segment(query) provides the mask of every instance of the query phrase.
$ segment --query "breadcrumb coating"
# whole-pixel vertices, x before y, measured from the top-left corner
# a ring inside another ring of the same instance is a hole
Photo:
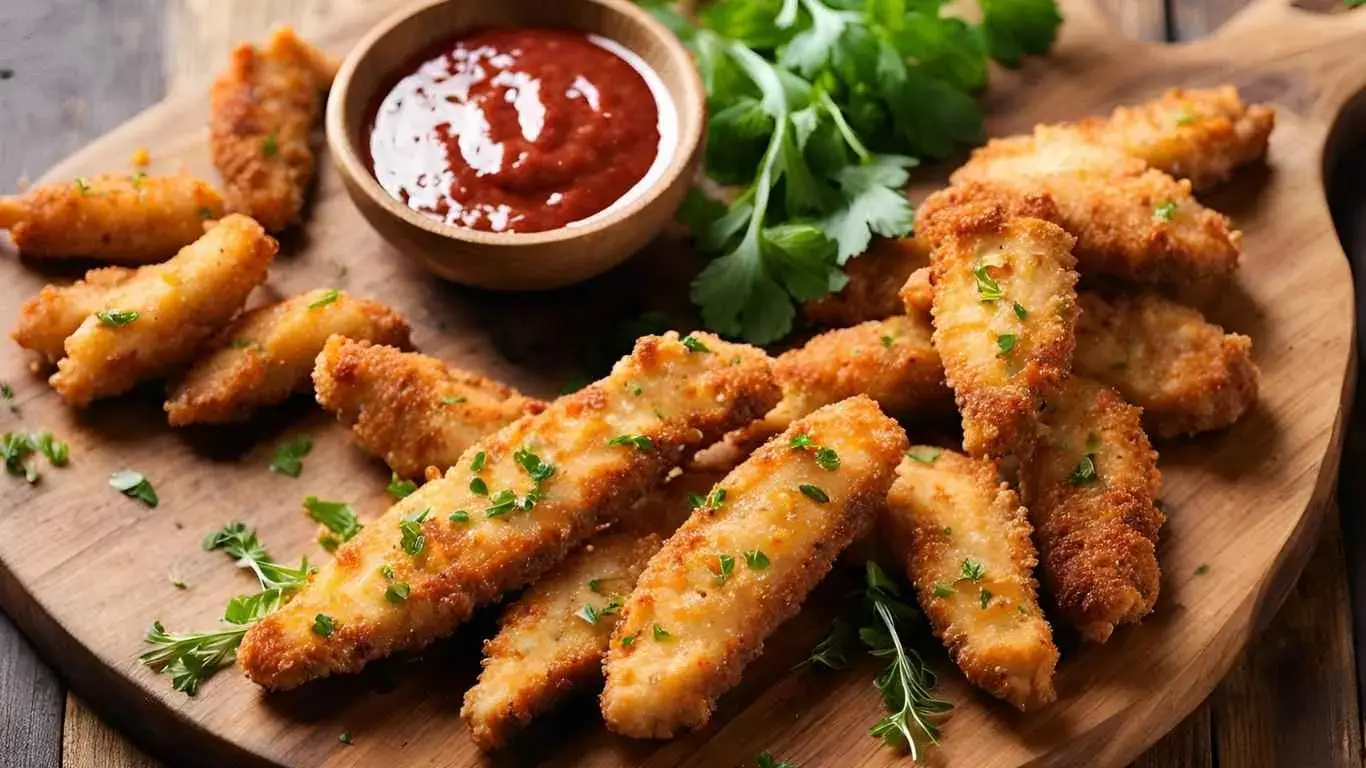
[[[82,280],[68,286],[46,285],[38,295],[26,300],[21,307],[19,320],[11,334],[12,339],[21,346],[41,354],[47,362],[54,364],[65,355],[64,341],[91,315],[106,308],[108,299],[113,290],[125,284],[138,274],[137,270],[119,267],[108,267],[88,271]]]
[[[163,261],[202,236],[206,220],[221,218],[225,207],[220,193],[206,182],[183,173],[165,176],[138,175],[106,174],[59,183],[36,186],[19,195],[0,197],[0,229],[8,229],[12,240],[23,255],[45,259],[86,258],[122,265],[135,266]]]
[[[928,446],[913,446],[898,467],[879,526],[914,587],[932,628],[969,681],[1022,710],[1038,709],[1056,699],[1052,678],[1059,658],[1050,627],[1039,606],[1033,572],[1038,559],[1027,514],[1016,493],[1000,478],[995,463]]]
[[[874,238],[868,251],[847,263],[844,268],[848,281],[842,290],[803,304],[802,311],[807,320],[820,326],[845,327],[867,321],[887,318],[902,312],[897,292],[909,274],[919,268],[929,266],[930,244],[918,236],[894,239]]]

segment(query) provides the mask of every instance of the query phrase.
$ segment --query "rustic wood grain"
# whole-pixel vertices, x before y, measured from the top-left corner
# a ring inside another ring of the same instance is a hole
[[[62,743],[62,764],[67,768],[82,768],[86,766],[99,766],[103,768],[155,768],[158,764],[108,725],[76,696],[70,694],[66,700],[66,707]]]
[[[1097,0],[1097,4],[1105,15],[1115,27],[1131,38],[1151,42],[1161,42],[1176,39],[1170,34],[1166,4],[1161,0]]]
[[[59,763],[62,725],[62,687],[53,673],[37,657],[34,651],[7,618],[0,614],[0,707],[0,746],[4,751],[4,763],[19,768],[51,768]]]

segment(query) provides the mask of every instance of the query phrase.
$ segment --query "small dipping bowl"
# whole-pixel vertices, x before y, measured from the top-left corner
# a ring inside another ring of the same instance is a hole
[[[391,244],[447,280],[475,287],[506,291],[547,289],[571,284],[604,272],[640,250],[667,225],[682,202],[693,179],[702,139],[705,113],[705,91],[688,52],[665,26],[626,0],[423,0],[392,15],[363,37],[345,59],[331,89],[326,115],[326,138],[336,166],[340,169],[348,194],[367,221]],[[660,153],[669,158],[662,171],[648,174],[646,182],[608,210],[573,224],[541,232],[492,232],[458,227],[414,210],[381,187],[370,166],[369,131],[375,106],[418,57],[439,44],[482,28],[560,28],[605,38],[632,52],[652,70],[667,91],[675,117],[672,143],[662,131]]]

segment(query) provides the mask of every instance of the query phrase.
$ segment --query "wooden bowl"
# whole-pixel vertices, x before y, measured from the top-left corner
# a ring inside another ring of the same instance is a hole
[[[446,279],[476,287],[499,290],[549,289],[584,280],[621,263],[654,238],[673,217],[693,178],[703,134],[706,95],[689,53],[668,29],[634,4],[617,0],[422,0],[388,17],[362,38],[344,60],[331,90],[326,117],[326,140],[351,198],[367,221],[392,245]],[[366,129],[376,97],[418,53],[473,28],[510,26],[566,28],[607,37],[635,53],[656,72],[670,95],[676,114],[676,139],[668,166],[651,186],[617,211],[578,225],[534,233],[494,233],[456,227],[420,214],[389,195],[369,170]]]

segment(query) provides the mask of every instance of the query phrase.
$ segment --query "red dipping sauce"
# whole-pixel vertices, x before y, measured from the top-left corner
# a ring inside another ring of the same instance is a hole
[[[455,226],[494,232],[540,232],[580,223],[624,204],[653,183],[667,166],[677,130],[674,109],[658,76],[633,53],[611,40],[572,31],[551,29],[495,28],[475,32],[439,46],[417,59],[411,73],[401,76],[376,107],[370,133],[370,158],[375,177],[392,196],[419,212]]]

